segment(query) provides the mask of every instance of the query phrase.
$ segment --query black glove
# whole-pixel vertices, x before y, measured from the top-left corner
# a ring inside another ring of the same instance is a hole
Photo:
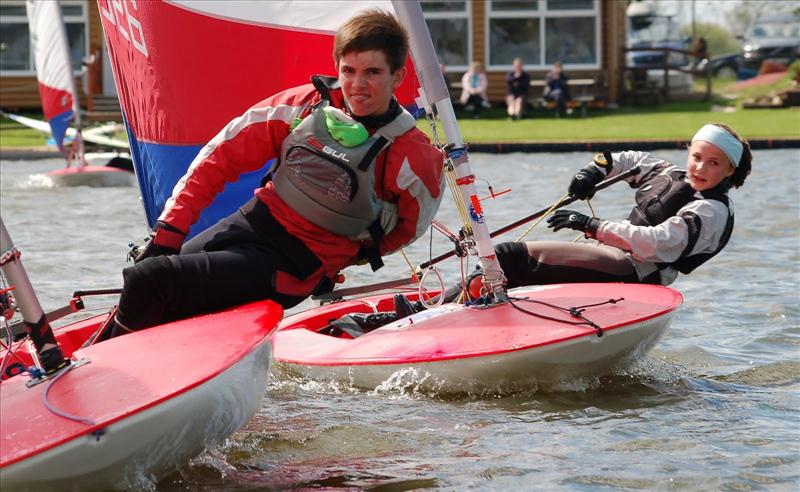
[[[137,263],[147,258],[165,255],[171,255],[178,254],[186,236],[186,234],[164,222],[159,220],[151,233],[150,237],[134,258],[134,263]]]
[[[611,171],[613,167],[613,157],[610,151],[605,151],[601,154],[598,154],[594,156],[593,164],[586,167],[580,171],[573,177],[568,190],[569,195],[579,199],[588,199],[592,198],[595,192],[595,186],[603,180]]]
[[[590,165],[581,170],[573,177],[568,190],[570,196],[583,200],[592,198],[595,192],[595,186],[605,178],[606,174],[600,169],[594,165]]]
[[[592,217],[570,210],[557,210],[547,221],[548,225],[554,232],[566,228],[594,235],[600,223],[600,219]]]

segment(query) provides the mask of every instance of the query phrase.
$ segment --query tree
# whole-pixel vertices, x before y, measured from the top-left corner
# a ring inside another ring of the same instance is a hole
[[[800,7],[797,0],[747,0],[739,3],[734,7],[724,13],[726,23],[731,29],[734,35],[739,36],[744,36],[747,30],[753,22],[760,16],[787,13],[800,13]]]

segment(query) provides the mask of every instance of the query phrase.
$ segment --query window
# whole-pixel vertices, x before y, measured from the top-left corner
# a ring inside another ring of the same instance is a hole
[[[4,0],[0,6],[0,71],[5,75],[34,75],[34,55],[31,49],[27,16],[24,1]],[[87,15],[84,2],[66,0],[61,2],[62,13],[65,23],[73,70],[78,73],[81,69],[81,63],[88,50]]]
[[[441,62],[446,65],[448,70],[466,70],[471,60],[471,49],[470,16],[469,2],[462,0],[422,0],[421,5],[436,52]]]
[[[490,69],[510,69],[514,58],[521,57],[527,68],[545,69],[556,61],[560,61],[568,68],[599,68],[600,58],[600,9],[598,0],[490,0],[487,4],[487,41],[488,65]]]

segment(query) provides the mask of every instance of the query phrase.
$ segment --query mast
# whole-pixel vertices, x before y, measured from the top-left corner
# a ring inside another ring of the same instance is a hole
[[[469,162],[469,156],[460,133],[452,103],[439,67],[439,62],[419,3],[402,0],[393,0],[392,3],[398,17],[408,31],[412,58],[428,107],[436,107],[447,141],[454,146],[447,154],[454,166],[459,191],[464,203],[468,205],[470,223],[480,264],[483,269],[485,286],[497,302],[507,300],[503,281],[504,276],[494,251],[487,222],[479,203],[477,190],[474,184],[475,178]]]
[[[73,120],[76,133],[72,143],[73,155],[78,161],[78,167],[83,167],[86,165],[84,144],[82,137],[82,120],[77,89],[72,71],[72,63],[65,23],[64,23],[62,10],[59,2],[55,2],[58,16],[58,24],[60,32],[60,37],[63,41],[61,44],[64,58],[67,62],[69,69],[68,86],[72,96]]]
[[[36,350],[39,359],[45,372],[49,373],[64,366],[66,362],[32,286],[20,259],[21,253],[16,249],[0,216],[0,269],[10,285],[15,286],[15,300],[20,309],[27,330]]]

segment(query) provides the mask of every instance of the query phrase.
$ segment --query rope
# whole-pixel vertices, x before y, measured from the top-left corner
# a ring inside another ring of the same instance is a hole
[[[551,214],[558,205],[565,199],[570,195],[567,193],[560,198],[537,220],[529,227],[525,230],[523,234],[518,237],[514,242],[519,242],[534,228],[546,217]]]
[[[458,189],[457,179],[455,175],[455,170],[451,160],[447,157],[447,164],[445,167],[445,175],[447,184],[452,196],[463,225],[464,231],[468,236],[472,234],[471,224],[464,199]]]
[[[445,288],[445,284],[441,275],[437,269],[430,267],[425,272],[420,280],[418,288],[419,300],[429,307],[437,307],[442,305],[444,301],[444,297],[443,295]],[[424,284],[427,277],[432,271],[438,278],[441,288],[442,294],[438,295],[438,300],[432,304],[427,303],[432,297],[427,293],[427,289],[424,289]]]
[[[453,198],[462,221],[463,226],[466,233],[471,235],[471,224],[463,198],[458,190],[458,186],[456,182],[455,167],[447,152],[445,150],[446,146],[443,145],[437,131],[435,115],[426,113],[426,117],[431,127],[432,142],[445,153],[445,175],[447,184],[453,196]]]
[[[509,297],[510,304],[516,309],[529,315],[543,319],[577,326],[582,325],[587,325],[597,330],[597,336],[602,337],[604,333],[603,328],[584,316],[583,312],[586,308],[598,306],[606,304],[615,304],[620,301],[624,300],[624,298],[612,299],[598,303],[566,308],[545,302],[526,298],[513,298]],[[549,316],[527,310],[517,305],[514,301],[524,301],[543,305],[568,314],[581,320],[582,321],[570,321]]]
[[[418,284],[419,282],[419,278],[417,277],[415,268],[408,257],[402,247],[399,251],[409,268],[411,272],[411,278],[415,280]]]
[[[432,143],[444,154],[444,173],[446,182],[451,193],[462,222],[464,234],[472,235],[471,224],[464,200],[458,189],[457,179],[455,175],[455,166],[438,134],[435,115],[426,112],[426,118],[430,125]],[[445,283],[439,271],[431,265],[419,277],[418,272],[402,248],[400,252],[411,272],[412,278],[417,282],[420,301],[426,304],[431,297],[424,287],[425,280],[432,271],[439,280],[442,293],[434,306],[442,305],[445,287]],[[429,263],[432,263],[432,237],[434,227],[458,245],[459,237],[449,231],[441,224],[432,221],[430,233],[429,256]],[[463,257],[462,259],[462,279],[463,277]]]
[[[55,407],[48,399],[49,392],[55,384],[58,381],[73,368],[76,366],[71,363],[59,371],[56,376],[52,378],[42,396],[43,403],[48,410],[52,413],[63,418],[91,426],[97,425],[94,421],[88,418],[70,414]]]
[[[590,210],[592,215],[591,216],[592,218],[596,218],[597,216],[595,211],[591,203],[590,199],[586,198],[586,202]],[[586,235],[585,233],[581,233],[571,242],[576,242],[582,239],[586,239]]]

